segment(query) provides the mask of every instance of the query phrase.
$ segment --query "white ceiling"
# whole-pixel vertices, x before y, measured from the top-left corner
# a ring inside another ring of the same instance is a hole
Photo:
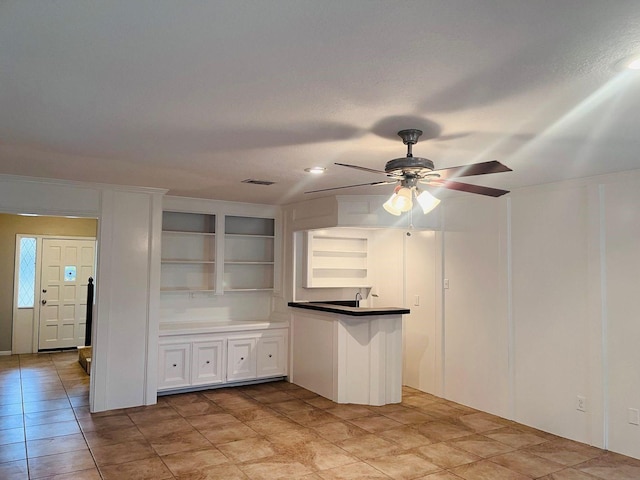
[[[413,153],[433,160],[437,169],[496,159],[515,170],[468,181],[507,189],[565,179],[640,168],[639,140],[640,74],[615,68],[619,59],[640,52],[640,2],[636,0],[430,0],[408,1],[348,0],[95,0],[0,1],[0,173],[166,188],[176,195],[276,204],[283,204],[329,194],[304,195],[306,190],[385,180],[375,174],[333,165],[337,161],[382,170],[386,161],[406,154],[397,130],[416,127],[426,131]],[[340,189],[341,194],[388,193],[392,186]],[[317,177],[304,172],[304,167],[327,166],[327,174]],[[246,178],[276,181],[271,187],[239,183]]]

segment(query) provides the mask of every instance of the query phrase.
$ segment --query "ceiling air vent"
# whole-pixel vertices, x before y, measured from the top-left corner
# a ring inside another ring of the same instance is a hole
[[[253,184],[260,185],[272,185],[276,182],[264,180],[248,179],[246,179],[241,182],[243,183]]]

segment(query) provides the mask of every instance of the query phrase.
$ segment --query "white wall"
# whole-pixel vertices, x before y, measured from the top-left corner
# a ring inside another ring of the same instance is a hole
[[[628,408],[640,409],[640,352],[638,348],[640,305],[636,300],[640,289],[640,212],[640,171],[516,190],[508,197],[496,200],[463,195],[444,202],[444,278],[449,278],[450,288],[445,291],[444,316],[444,359],[445,397],[555,434],[640,458],[640,427],[628,422]],[[586,412],[577,411],[577,395],[586,397]]]
[[[472,196],[461,196],[447,200],[443,209],[444,220],[444,276],[449,282],[449,288],[444,290],[444,396],[457,402],[505,417],[509,417],[509,334],[506,297],[507,266],[506,261],[506,200]]]
[[[606,381],[605,385],[608,410],[609,430],[609,449],[635,457],[640,459],[640,426],[629,424],[627,416],[629,408],[640,409],[640,199],[640,179],[636,177],[632,180],[605,185],[603,196],[604,211],[603,228],[606,245],[604,250],[606,274],[603,281],[606,287],[605,332],[606,337],[605,352]]]

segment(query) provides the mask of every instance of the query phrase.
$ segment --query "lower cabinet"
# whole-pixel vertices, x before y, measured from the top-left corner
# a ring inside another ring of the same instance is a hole
[[[159,372],[158,391],[174,390],[237,382],[244,382],[261,379],[282,377],[287,375],[287,361],[288,329],[273,329],[269,330],[224,334],[167,335],[160,338],[159,349]]]

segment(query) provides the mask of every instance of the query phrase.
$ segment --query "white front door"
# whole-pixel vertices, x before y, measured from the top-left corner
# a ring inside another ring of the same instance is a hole
[[[49,239],[43,238],[40,289],[40,320],[38,350],[68,348],[84,345],[86,308],[88,277],[94,277],[95,253],[95,239]]]

